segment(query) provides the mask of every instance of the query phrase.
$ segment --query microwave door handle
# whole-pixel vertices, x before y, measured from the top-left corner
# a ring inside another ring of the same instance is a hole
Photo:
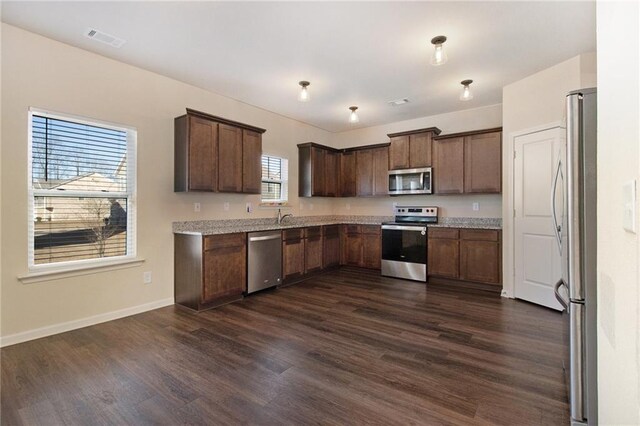
[[[424,189],[424,176],[425,172],[422,172],[418,175],[420,175],[420,188],[423,189]]]
[[[556,207],[556,197],[557,193],[558,179],[561,175],[561,168],[562,164],[561,160],[559,160],[556,168],[551,194],[552,217],[553,221],[553,228],[555,237],[560,253],[562,253],[561,230],[558,221]]]

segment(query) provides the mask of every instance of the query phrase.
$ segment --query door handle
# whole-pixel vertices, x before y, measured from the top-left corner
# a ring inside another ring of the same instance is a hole
[[[562,163],[559,159],[556,169],[551,193],[551,203],[552,211],[553,227],[554,233],[556,240],[560,253],[562,253],[561,231],[561,226],[559,225],[556,213],[556,199],[557,191],[558,179],[561,175],[561,169]]]
[[[568,309],[568,305],[562,297],[559,292],[559,288],[564,285],[564,283],[563,279],[561,279],[555,284],[554,288],[554,292],[555,296],[558,301],[563,307],[564,309]]]

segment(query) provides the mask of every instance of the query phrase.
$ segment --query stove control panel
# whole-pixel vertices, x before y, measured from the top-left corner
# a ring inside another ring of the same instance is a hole
[[[394,213],[396,217],[401,216],[429,217],[438,217],[438,207],[416,206],[398,206],[394,208]]]

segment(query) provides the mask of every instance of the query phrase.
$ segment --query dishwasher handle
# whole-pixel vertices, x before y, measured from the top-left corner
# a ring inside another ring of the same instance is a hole
[[[281,239],[281,235],[279,234],[277,235],[259,236],[253,237],[249,237],[249,242],[264,241],[270,240]]]

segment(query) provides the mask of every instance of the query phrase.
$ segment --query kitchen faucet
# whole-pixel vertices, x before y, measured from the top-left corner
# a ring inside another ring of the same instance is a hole
[[[280,225],[285,218],[289,217],[293,217],[293,215],[292,214],[288,214],[282,215],[281,210],[282,209],[278,209],[277,224]]]

